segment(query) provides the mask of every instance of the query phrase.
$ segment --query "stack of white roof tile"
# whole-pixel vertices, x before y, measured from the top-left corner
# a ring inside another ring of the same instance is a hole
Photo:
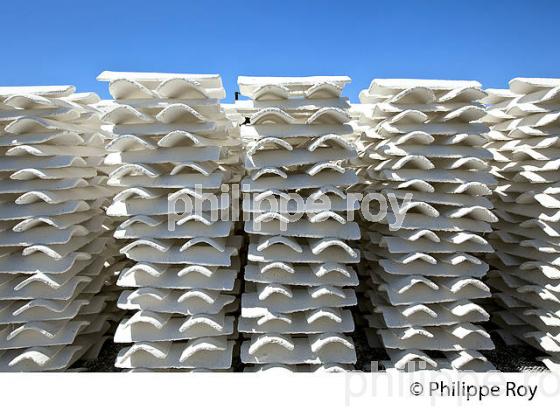
[[[49,371],[66,369],[90,350],[97,351],[109,326],[107,315],[103,313],[109,299],[101,293],[107,274],[104,268],[108,241],[105,216],[101,207],[111,191],[103,187],[103,178],[97,175],[97,167],[104,158],[103,136],[99,134],[97,113],[87,105],[98,101],[96,94],[75,94],[72,86],[50,86],[46,87],[0,87],[0,143],[2,159],[0,163],[0,252],[0,371]]]
[[[488,313],[477,303],[477,299],[490,297],[490,289],[481,281],[489,267],[480,258],[480,254],[492,252],[492,248],[483,237],[496,219],[491,210],[492,204],[485,196],[490,195],[495,179],[490,175],[487,161],[492,155],[481,146],[486,140],[487,127],[477,121],[486,113],[478,101],[485,95],[476,81],[402,80],[373,80],[368,90],[361,91],[360,99],[363,104],[373,104],[363,112],[372,125],[363,137],[371,140],[359,157],[375,161],[366,171],[371,183],[368,190],[381,192],[390,204],[390,197],[395,198],[406,213],[401,227],[397,223],[397,210],[389,206],[387,214],[380,222],[370,224],[364,257],[369,263],[366,271],[370,277],[372,290],[368,292],[372,313],[369,317],[371,345],[378,336],[390,358],[384,365],[390,369],[407,370],[415,367],[488,370],[493,367],[479,351],[495,347],[488,333],[475,323],[488,320]],[[403,200],[407,194],[413,195],[406,207]]]
[[[504,331],[544,351],[548,356],[541,358],[550,369],[560,369],[560,202],[558,198],[560,177],[560,79],[517,78],[509,82],[510,90],[488,90],[489,95],[485,102],[489,104],[488,115],[484,118],[493,127],[490,134],[492,141],[486,146],[494,155],[492,171],[499,180],[493,197],[499,220],[490,239],[497,253],[488,258],[492,268],[488,282],[496,291],[496,300],[505,310],[495,313],[495,319],[503,326]]]
[[[237,111],[249,120],[240,130],[245,149],[243,161],[248,175],[243,179],[241,190],[250,196],[244,198],[243,209],[250,217],[245,223],[245,230],[249,235],[248,263],[244,275],[245,283],[238,329],[247,339],[241,345],[241,359],[249,372],[282,368],[293,371],[320,370],[334,371],[350,369],[357,359],[352,338],[346,334],[354,332],[354,322],[349,308],[357,303],[354,288],[358,283],[357,275],[351,265],[360,261],[360,253],[348,243],[361,237],[357,223],[347,220],[347,209],[355,210],[359,204],[347,198],[346,188],[357,182],[355,172],[342,166],[345,161],[356,157],[356,151],[350,140],[354,129],[347,124],[349,103],[341,94],[344,86],[351,81],[348,77],[311,77],[295,78],[239,77],[238,82],[241,94],[251,99],[236,102]]]
[[[190,369],[225,370],[231,367],[235,333],[234,317],[228,313],[235,309],[234,289],[240,263],[238,254],[242,237],[233,235],[234,223],[228,218],[219,218],[219,211],[229,209],[230,203],[220,195],[222,185],[231,181],[236,176],[227,166],[238,161],[239,140],[231,132],[231,124],[220,105],[225,93],[219,75],[198,75],[104,72],[97,79],[110,82],[109,89],[115,101],[105,107],[103,120],[112,124],[104,128],[114,136],[107,148],[106,166],[117,166],[109,175],[109,185],[122,188],[107,211],[110,216],[127,217],[115,231],[115,237],[123,241],[121,251],[131,262],[119,275],[118,284],[129,289],[123,291],[118,301],[119,308],[130,311],[131,315],[121,322],[115,334],[115,342],[133,344],[120,351],[116,360],[116,367],[132,369]],[[196,199],[214,193],[216,200],[200,200],[201,212],[194,209],[183,213],[185,200],[195,204]]]
[[[375,123],[372,119],[375,104],[352,103],[349,111],[354,132],[354,142],[357,152],[357,157],[348,161],[347,166],[354,169],[359,181],[348,190],[353,193],[357,193],[362,196],[377,192],[377,187],[372,184],[372,179],[368,174],[368,168],[384,157],[377,154],[375,148],[379,141],[379,138],[370,138],[372,127]],[[359,285],[355,288],[358,302],[358,308],[354,310],[355,327],[361,331],[370,327],[367,318],[371,314],[372,308],[368,293],[371,289],[369,261],[363,257],[370,247],[369,234],[371,222],[365,219],[362,211],[357,213],[356,220],[360,226],[361,238],[359,245],[362,255],[360,262],[356,269],[359,279]],[[369,371],[369,363],[364,363],[365,369]]]

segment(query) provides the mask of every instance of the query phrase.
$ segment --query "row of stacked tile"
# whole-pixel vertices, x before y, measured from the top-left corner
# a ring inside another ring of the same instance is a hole
[[[109,82],[109,90],[114,100],[102,104],[104,129],[112,138],[107,145],[108,154],[104,165],[111,168],[107,185],[121,189],[106,212],[122,221],[114,233],[128,262],[119,274],[118,285],[125,288],[118,300],[118,307],[132,313],[119,324],[115,334],[115,342],[133,344],[121,350],[116,358],[116,367],[129,369],[229,370],[234,353],[235,321],[237,279],[240,266],[239,252],[243,238],[234,234],[235,225],[230,218],[222,218],[221,212],[230,210],[228,195],[221,195],[226,185],[240,178],[235,166],[239,159],[239,140],[219,101],[226,95],[218,75],[189,75],[103,72],[98,79]]]
[[[499,305],[492,318],[501,326],[500,333],[508,343],[514,339],[526,342],[544,352],[542,360],[551,369],[560,369],[560,254],[560,231],[558,223],[560,219],[558,194],[560,150],[560,79],[516,78],[510,82],[508,90],[489,90],[489,96],[484,100],[488,105],[488,113],[484,120],[491,125],[490,141],[485,147],[493,153],[492,172],[498,179],[498,185],[494,192],[493,200],[499,220],[495,225],[490,240],[496,251],[487,258],[492,267],[488,283],[492,287],[494,299]]]
[[[248,216],[244,231],[249,235],[248,262],[244,270],[245,288],[242,297],[238,331],[248,339],[241,344],[241,360],[249,371],[284,369],[295,371],[335,371],[351,369],[356,360],[354,342],[348,334],[354,332],[354,322],[348,307],[357,304],[354,288],[358,283],[357,274],[351,266],[360,260],[360,252],[348,243],[359,239],[360,233],[356,222],[347,220],[348,211],[355,210],[359,203],[347,198],[346,189],[357,181],[355,172],[344,167],[342,163],[357,156],[355,148],[349,141],[354,129],[348,124],[348,99],[341,96],[344,86],[350,82],[349,77],[314,77],[292,78],[238,77],[240,94],[250,99],[237,102],[235,108],[247,121],[241,128],[244,153],[243,161],[247,174],[240,187],[244,193],[243,209]]]
[[[114,254],[109,233],[110,224],[103,210],[104,203],[112,194],[98,170],[105,154],[103,143],[104,137],[99,131],[99,114],[89,105],[99,101],[95,94],[77,94],[72,86],[41,87],[0,87],[0,144],[1,148],[0,171],[2,177],[0,188],[0,371],[50,371],[67,369],[79,359],[95,358],[114,317],[114,293],[104,293],[104,286],[112,280],[108,267]]]
[[[265,78],[239,77],[240,94],[250,98],[224,108],[220,101],[225,95],[219,76],[103,72],[114,100],[100,102],[94,94],[75,94],[73,87],[0,88],[0,109],[3,183],[0,187],[2,231],[0,269],[0,370],[63,370],[82,359],[95,358],[109,331],[117,342],[133,344],[119,352],[116,367],[131,369],[231,370],[238,352],[247,372],[281,368],[293,371],[351,369],[357,358],[351,334],[356,328],[349,308],[359,301],[370,345],[387,349],[386,369],[418,369],[493,370],[482,351],[494,348],[490,336],[479,324],[490,317],[480,302],[491,294],[483,279],[492,265],[488,281],[500,307],[491,313],[505,340],[521,339],[545,351],[544,363],[557,369],[560,350],[559,276],[557,265],[556,193],[559,80],[514,79],[509,90],[489,90],[487,98],[477,82],[407,80],[375,80],[352,108],[355,121],[350,121],[348,100],[340,95],[349,77]],[[388,213],[380,220],[370,218],[384,209],[374,199],[367,213],[356,213],[360,204],[349,192],[381,194],[387,199]],[[242,180],[242,209],[249,217],[239,230],[231,185]],[[114,331],[110,324],[125,312],[131,312]],[[244,259],[242,231],[248,238],[248,263]],[[355,244],[362,228],[362,258]],[[186,208],[199,200],[199,213]],[[360,262],[359,278],[351,265]],[[360,227],[349,217],[358,215]],[[237,277],[244,270],[243,284]]]
[[[368,337],[371,346],[385,348],[389,357],[383,364],[385,368],[403,370],[412,368],[488,370],[494,368],[480,351],[495,348],[489,334],[477,322],[488,321],[489,315],[477,300],[491,296],[488,286],[482,281],[489,267],[480,256],[494,251],[483,235],[491,231],[491,223],[496,221],[489,196],[496,179],[489,173],[490,152],[482,147],[488,128],[479,121],[486,113],[479,100],[486,95],[478,82],[413,80],[374,80],[368,89],[360,93],[359,123],[362,128],[358,142],[360,149],[359,160],[354,162],[366,192],[379,192],[386,200],[387,212],[372,220],[380,210],[378,201],[371,204],[369,210],[373,215],[363,220],[363,262],[360,270],[363,282],[368,284],[367,300],[362,300],[362,310],[367,311]]]

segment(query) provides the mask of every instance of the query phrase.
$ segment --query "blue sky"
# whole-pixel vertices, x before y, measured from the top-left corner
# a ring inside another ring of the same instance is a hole
[[[503,0],[343,1],[288,0],[276,1],[141,1],[115,0],[77,1],[6,1],[2,5],[3,57],[0,66],[0,85],[73,84],[81,91],[94,91],[104,98],[108,97],[107,84],[95,81],[97,74],[104,70],[203,73],[220,73],[231,102],[238,75],[290,76],[295,75],[349,75],[354,80],[344,93],[356,101],[359,90],[367,87],[372,78],[422,78],[475,79],[481,81],[484,87],[506,87],[509,79],[518,76],[560,77],[560,36],[558,30],[559,0]]]

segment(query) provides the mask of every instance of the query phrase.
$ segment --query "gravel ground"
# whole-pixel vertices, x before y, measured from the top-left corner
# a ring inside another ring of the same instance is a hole
[[[492,337],[497,348],[493,351],[484,352],[484,354],[489,360],[499,371],[506,372],[521,372],[544,371],[548,371],[544,364],[535,358],[542,356],[542,352],[528,345],[519,345],[509,346],[505,345],[501,339],[496,337]]]

